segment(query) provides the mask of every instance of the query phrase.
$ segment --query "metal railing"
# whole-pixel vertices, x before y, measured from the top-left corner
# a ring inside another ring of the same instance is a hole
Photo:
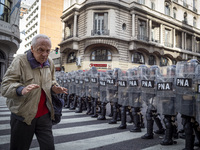
[[[109,35],[109,30],[105,29],[106,30],[91,30],[91,34],[92,36],[97,35]]]
[[[149,41],[149,38],[147,36],[143,35],[137,35],[137,39],[140,40],[145,41]]]

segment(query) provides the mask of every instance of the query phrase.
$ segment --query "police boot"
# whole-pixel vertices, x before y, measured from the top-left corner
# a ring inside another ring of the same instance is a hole
[[[86,114],[88,114],[89,115],[91,111],[91,102],[90,102],[88,97],[86,97],[86,107],[87,109]]]
[[[117,121],[121,121],[121,110],[118,106],[117,111],[117,115],[118,113],[117,117]]]
[[[178,129],[177,125],[174,124],[172,127],[173,129],[173,137],[176,139],[178,139],[178,131],[177,127]]]
[[[126,106],[122,106],[121,109],[121,125],[116,129],[126,129],[127,126],[126,121]]]
[[[147,133],[140,138],[145,139],[153,139],[153,128],[154,120],[152,118],[153,114],[152,116],[152,112],[147,110],[146,116],[147,122]]]
[[[78,97],[78,106],[75,112],[76,113],[82,113],[82,101],[81,97]]]
[[[194,145],[195,135],[190,135],[189,137],[188,134],[185,138],[185,148],[182,150],[194,150]]]
[[[113,115],[112,120],[110,120],[109,124],[116,124],[117,122],[117,116],[118,114],[116,105],[114,105],[113,108]]]
[[[153,139],[153,127],[154,121],[152,120],[148,120],[147,123],[147,133],[140,138],[144,139]]]
[[[97,120],[106,120],[106,116],[105,118],[106,112],[106,104],[102,102],[101,105],[101,114],[102,115],[98,116]]]
[[[130,121],[129,119],[128,123],[133,123],[133,115],[131,109],[128,109],[128,114],[130,117]]]
[[[200,131],[198,130],[199,126],[200,125],[196,122],[195,121],[194,129],[196,137],[198,141],[194,143],[194,146],[196,146],[200,147]]]
[[[93,109],[94,113],[91,117],[93,118],[97,118],[98,117],[97,110],[97,99],[95,97],[93,103],[93,107],[94,111]]]
[[[67,97],[67,102],[65,107],[68,108],[70,108],[70,100],[71,102],[70,97],[71,95],[68,94]]]
[[[73,98],[73,101],[71,107],[70,105],[70,110],[74,110],[76,107],[77,99],[76,94]]]
[[[182,150],[193,150],[194,148],[194,144],[195,136],[193,134],[193,123],[189,121],[191,120],[189,119],[188,118],[184,124],[185,138],[185,148]]]
[[[135,114],[134,117],[134,126],[135,124],[134,128],[131,129],[130,132],[141,132],[141,126],[140,115],[139,114]]]
[[[132,109],[133,119],[134,127],[129,131],[132,132],[141,132],[141,121],[140,117],[141,119],[140,109],[136,108],[134,108]]]
[[[143,115],[144,114],[140,113],[140,118],[141,124],[141,128],[145,128],[144,119]]]
[[[159,144],[164,145],[172,145],[173,143],[172,137],[173,135],[173,127],[171,121],[171,117],[169,116],[170,117],[165,117],[163,120],[165,124],[166,128],[165,132],[165,136],[161,143]]]
[[[109,115],[109,117],[113,117],[113,105],[111,103],[110,107],[110,111],[111,111]]]
[[[165,133],[165,129],[164,129],[162,124],[161,121],[161,120],[157,114],[156,116],[154,115],[153,117],[156,124],[158,128],[159,129],[153,132],[156,134],[164,134]]]

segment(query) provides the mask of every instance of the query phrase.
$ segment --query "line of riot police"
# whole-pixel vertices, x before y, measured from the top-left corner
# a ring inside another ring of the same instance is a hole
[[[62,71],[56,74],[57,82],[68,89],[68,95],[62,95],[65,100],[65,108],[76,109],[75,113],[80,113],[84,110],[87,110],[86,114],[90,115],[98,120],[106,120],[106,108],[109,108],[111,113],[109,116],[113,118],[109,122],[109,124],[115,124],[121,119],[121,124],[117,129],[126,129],[127,125],[127,113],[128,113],[134,126],[130,131],[133,132],[141,132],[141,130],[144,126],[142,111],[144,105],[146,105],[146,116],[145,114],[147,133],[140,138],[145,139],[153,139],[154,133],[159,134],[165,134],[163,140],[161,141],[161,145],[171,145],[175,143],[174,138],[178,138],[177,123],[177,114],[180,113],[182,118],[182,123],[185,135],[185,146],[184,150],[192,150],[195,144],[199,146],[200,136],[200,130],[199,126],[200,118],[200,74],[200,65],[198,61],[193,59],[189,61],[180,61],[175,65],[163,67],[142,65],[125,70],[118,68],[112,70],[102,71],[98,71],[96,67],[91,67],[91,69],[83,71],[81,70],[65,73]],[[154,121],[159,129],[153,132],[153,130]],[[163,120],[165,127],[162,126],[161,116]],[[195,134],[198,142],[194,143],[195,139]],[[111,104],[108,107],[107,104]]]

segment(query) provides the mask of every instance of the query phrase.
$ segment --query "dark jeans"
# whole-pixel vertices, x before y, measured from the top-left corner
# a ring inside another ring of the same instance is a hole
[[[50,114],[48,113],[38,118],[34,118],[32,121],[31,125],[28,125],[25,123],[16,118],[17,117],[12,114],[11,115],[11,119],[10,123],[11,127],[11,133],[10,146],[10,150],[29,150],[34,134],[36,135],[38,141],[40,146],[40,150],[54,150],[54,140],[52,132],[52,122],[50,116]]]

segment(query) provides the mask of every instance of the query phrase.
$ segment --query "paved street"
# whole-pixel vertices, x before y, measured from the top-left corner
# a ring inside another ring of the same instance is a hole
[[[108,122],[111,118],[107,117],[107,120],[101,121],[95,119],[97,118],[92,118],[84,113],[84,112],[79,114],[74,112],[73,110],[69,110],[65,108],[63,110],[63,115],[61,123],[53,127],[53,132],[55,139],[55,144],[56,150],[83,150],[87,149],[96,150],[142,150],[140,149],[147,150],[180,150],[184,148],[184,142],[182,139],[178,139],[177,142],[178,144],[170,146],[161,146],[159,143],[161,139],[161,136],[155,135],[153,140],[143,140],[139,138],[145,134],[145,129],[140,133],[133,133],[128,130],[132,128],[132,124],[129,123],[127,129],[123,130],[118,130],[117,128],[120,123],[113,125],[108,124]],[[9,119],[10,111],[6,108],[5,103],[5,98],[0,97],[0,150],[8,150],[9,148],[10,128],[9,123],[10,117]],[[35,136],[31,146],[31,150],[38,150],[38,144]]]

